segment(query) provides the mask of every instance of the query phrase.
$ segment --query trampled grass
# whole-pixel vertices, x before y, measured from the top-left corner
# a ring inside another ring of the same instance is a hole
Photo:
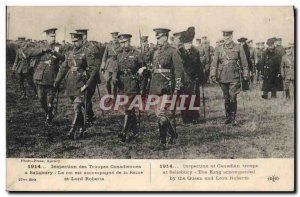
[[[278,93],[278,99],[262,100],[259,84],[246,93],[240,93],[238,99],[238,113],[237,118],[240,124],[236,127],[222,124],[225,120],[224,107],[221,90],[218,85],[210,85],[205,87],[206,107],[206,122],[199,124],[184,124],[178,115],[177,120],[177,130],[179,137],[175,145],[168,146],[167,150],[154,150],[158,143],[158,130],[154,113],[141,114],[141,129],[137,141],[130,143],[122,143],[117,136],[117,132],[122,129],[123,119],[122,112],[107,113],[103,116],[97,104],[97,91],[94,96],[94,108],[98,117],[93,127],[89,128],[86,138],[76,141],[64,139],[64,135],[68,132],[73,114],[72,107],[69,100],[61,94],[58,113],[54,119],[54,125],[50,127],[44,124],[45,116],[41,109],[37,98],[31,93],[28,100],[20,100],[17,81],[11,79],[9,71],[7,77],[7,115],[7,157],[50,158],[95,158],[152,159],[217,159],[222,158],[226,159],[245,158],[289,158],[294,157],[294,105],[293,101],[286,102],[283,98],[282,93]],[[105,93],[103,84],[101,87],[101,94]],[[244,98],[245,112],[242,103],[242,95]]]

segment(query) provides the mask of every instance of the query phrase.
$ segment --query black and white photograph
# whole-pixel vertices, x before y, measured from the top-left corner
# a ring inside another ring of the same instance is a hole
[[[215,160],[266,159],[294,159],[295,155],[295,34],[295,8],[291,6],[222,7],[198,6],[117,6],[113,7],[105,6],[6,6],[6,158],[41,159],[123,159],[130,161],[138,160],[209,159]],[[276,176],[270,178],[275,182]]]

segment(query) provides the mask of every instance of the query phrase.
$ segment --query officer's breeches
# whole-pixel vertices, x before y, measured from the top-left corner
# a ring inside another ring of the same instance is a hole
[[[96,84],[97,86],[96,82],[95,84],[92,84],[87,90],[87,114],[88,118],[92,118],[94,116],[93,107],[92,98],[95,92],[96,88]]]
[[[219,83],[220,86],[222,90],[225,101],[225,103],[229,103],[236,102],[237,100],[237,96],[239,93],[241,89],[241,85],[239,81],[231,83]]]
[[[117,83],[117,72],[112,72],[106,71],[104,75],[104,77],[106,81],[106,85],[108,93],[109,94],[113,93],[116,94],[116,90],[117,86],[116,81]]]
[[[50,85],[41,85],[37,84],[37,91],[38,97],[40,101],[42,107],[47,113],[48,108],[52,108],[53,107],[53,103],[55,96],[56,92],[54,87]]]

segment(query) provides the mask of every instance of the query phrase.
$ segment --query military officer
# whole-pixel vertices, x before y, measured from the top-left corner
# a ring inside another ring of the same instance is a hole
[[[159,95],[162,99],[163,95],[171,95],[181,89],[182,85],[183,69],[183,63],[178,51],[168,43],[168,39],[170,30],[163,28],[155,28],[154,30],[158,45],[157,49],[154,53],[153,58],[153,70],[151,83],[150,88],[150,94]],[[177,134],[171,124],[170,119],[168,116],[168,109],[160,106],[162,105],[157,105],[156,114],[158,118],[158,125],[160,134],[159,141],[160,139],[160,144],[159,148],[165,148],[167,143],[167,134],[169,133],[171,136],[169,143],[173,143],[176,138],[177,138]]]
[[[253,65],[251,59],[250,48],[248,44],[248,38],[242,37],[238,39],[238,41],[243,48],[247,59],[249,72],[250,80],[252,82],[253,82],[254,76],[254,70]]]
[[[259,81],[260,80],[261,72],[262,63],[261,60],[262,62],[262,57],[264,50],[264,44],[266,43],[262,42],[259,42],[261,43],[256,43],[257,45],[256,51],[255,56],[256,54],[255,60],[256,58],[255,63],[256,61],[255,67],[257,72],[256,75],[256,81]]]
[[[294,69],[294,58],[293,49],[293,45],[289,45],[285,47],[286,53],[287,54],[283,55],[281,63],[281,74],[283,78],[284,82],[284,88],[286,99],[290,99],[290,86],[292,86],[292,90],[294,90],[294,74],[295,76]]]
[[[274,43],[275,43],[276,39],[277,38],[269,38],[267,41],[268,48],[263,52],[261,64],[261,70],[263,81],[262,89],[263,93],[262,98],[267,100],[268,96],[268,92],[272,91],[271,92],[271,96],[272,98],[276,98],[276,96],[277,86],[280,74],[280,64],[279,59],[281,59],[277,52],[276,51]]]
[[[194,36],[193,34],[187,34],[186,32],[181,36],[181,40],[184,46],[179,49],[179,53],[183,61],[184,71],[184,79],[182,93],[189,96],[185,100],[184,106],[186,110],[181,111],[182,119],[184,123],[197,123],[200,117],[199,110],[189,110],[189,103],[190,105],[192,95],[196,96],[194,107],[200,107],[200,94],[199,87],[200,83],[204,83],[204,75],[202,66],[200,60],[200,56],[198,51],[192,44]]]
[[[118,37],[120,44],[122,48],[122,52],[118,53],[117,58],[119,69],[120,85],[120,93],[123,93],[128,96],[129,104],[137,94],[139,94],[140,89],[137,75],[138,71],[142,66],[142,60],[139,51],[135,49],[131,46],[131,40],[132,34],[120,34]],[[136,137],[138,133],[137,124],[137,119],[134,108],[130,110],[126,104],[125,108],[124,125],[122,130],[119,134],[119,136],[123,142],[128,141]],[[129,131],[132,133],[128,135]]]
[[[211,49],[208,42],[207,37],[208,36],[202,36],[202,42],[199,48],[199,52],[201,64],[203,67],[203,71],[205,75],[205,82],[207,81],[210,73],[211,55],[210,49],[211,51]]]
[[[74,113],[74,118],[72,123],[71,128],[66,137],[77,139],[83,137],[85,130],[85,126],[86,120],[83,114],[83,109],[87,109],[87,101],[88,95],[87,95],[89,87],[93,86],[95,78],[99,71],[98,63],[95,59],[93,50],[84,44],[83,35],[82,33],[71,33],[71,38],[74,46],[73,50],[66,55],[66,59],[63,63],[55,80],[54,85],[56,88],[65,77],[66,81],[66,88],[65,92],[67,96],[69,96],[71,101],[73,104]],[[79,137],[76,133],[79,128]]]
[[[250,73],[249,72],[250,76],[250,80],[253,84],[257,71],[256,73],[255,64],[256,51],[255,48],[253,46],[253,40],[248,40],[247,43],[247,45],[249,49],[249,60],[248,64]]]
[[[143,61],[142,66],[143,66],[149,70],[151,70],[151,64],[153,56],[153,52],[154,52],[150,47],[148,43],[148,36],[142,36],[141,39],[141,47],[143,47],[139,50],[141,50],[142,60]],[[143,95],[148,94],[149,88],[149,83],[151,78],[151,72],[144,72],[144,76],[142,76],[141,83],[141,94]]]
[[[44,31],[47,36],[47,43],[33,48],[28,51],[28,57],[35,58],[37,59],[36,66],[33,78],[37,88],[37,94],[40,101],[42,107],[46,113],[46,123],[48,124],[52,122],[53,116],[53,107],[54,109],[53,103],[57,89],[53,85],[56,76],[59,69],[59,64],[64,61],[65,57],[59,50],[55,45],[56,32],[57,28],[52,28]]]
[[[27,43],[24,41],[19,43],[18,48],[16,51],[16,55],[14,63],[12,67],[13,75],[18,73],[19,85],[21,93],[21,99],[26,99],[27,97],[26,89],[25,84],[25,79],[30,85],[32,82],[32,80],[30,78],[30,70],[28,58],[26,54],[27,47]]]
[[[122,50],[122,49],[118,40],[118,36],[119,32],[113,32],[111,33],[113,40],[106,46],[102,59],[101,68],[100,68],[102,73],[104,73],[104,77],[106,81],[106,85],[108,94],[111,94],[116,95],[117,93],[118,79],[118,75],[117,77],[118,71],[117,56]]]
[[[180,39],[181,36],[184,31],[180,31],[180,32],[173,33],[174,41],[173,43],[175,44],[171,45],[176,48],[177,49],[178,49],[183,46],[183,44]]]
[[[222,39],[218,39],[216,42],[215,51],[218,47],[223,46],[224,42],[224,40]]]
[[[90,125],[96,120],[96,116],[93,110],[93,107],[92,98],[95,92],[97,84],[101,83],[100,76],[98,72],[97,74],[93,74],[95,78],[93,79],[91,83],[87,89],[87,96],[86,100],[87,104],[87,115],[86,120],[87,118],[87,124]],[[100,56],[100,52],[98,46],[87,40],[87,35],[88,29],[78,29],[74,31],[78,32],[76,33],[81,33],[83,37],[83,48],[90,50],[91,55],[92,53],[94,63],[92,64],[99,66],[100,68],[100,61],[101,63]],[[100,69],[99,67],[98,70]]]
[[[241,89],[241,78],[244,78],[244,80],[248,80],[248,65],[246,56],[243,47],[233,42],[232,38],[233,36],[233,30],[224,30],[223,33],[224,44],[217,48],[216,48],[215,52],[214,59],[211,66],[211,77],[212,81],[218,81],[223,93],[225,101],[225,109],[226,119],[225,124],[230,124],[231,122],[234,127],[238,124],[236,120],[237,104],[237,95]]]

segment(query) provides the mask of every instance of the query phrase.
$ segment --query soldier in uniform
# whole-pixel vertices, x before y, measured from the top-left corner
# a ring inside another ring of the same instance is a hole
[[[83,137],[85,130],[85,118],[83,114],[83,108],[85,108],[87,113],[88,91],[89,87],[93,86],[95,78],[99,71],[98,63],[94,55],[95,51],[88,46],[84,44],[83,35],[82,33],[71,33],[72,42],[74,43],[74,48],[66,55],[66,59],[63,63],[55,80],[54,87],[57,87],[64,78],[66,79],[66,88],[65,92],[67,96],[69,96],[71,101],[73,104],[74,114],[74,118],[72,123],[71,128],[67,135],[67,137],[75,139]],[[79,127],[79,137],[76,133]]]
[[[87,104],[87,115],[86,120],[87,118],[87,124],[90,125],[96,120],[96,116],[93,110],[93,107],[92,98],[95,92],[97,84],[100,84],[101,82],[99,73],[95,74],[93,74],[95,78],[92,81],[87,89],[87,96],[86,100]],[[87,40],[87,34],[88,30],[86,29],[78,29],[74,31],[78,32],[76,33],[81,33],[83,36],[83,48],[90,50],[90,53],[93,57],[94,65],[100,66],[100,61],[101,63],[100,56],[100,51],[98,47],[98,46]],[[100,69],[99,67],[98,70]]]
[[[108,94],[111,94],[116,95],[117,93],[118,79],[118,75],[117,77],[118,71],[117,56],[122,50],[122,49],[118,40],[118,36],[119,32],[113,32],[111,33],[113,40],[106,46],[102,59],[101,68],[100,68],[102,73],[104,73],[104,77],[106,81],[106,86]]]
[[[182,85],[183,67],[183,63],[178,51],[168,43],[169,29],[159,28],[154,29],[158,45],[158,47],[153,56],[153,70],[151,83],[150,88],[150,94],[157,95],[161,98],[165,95],[171,95],[181,89]],[[160,134],[159,141],[160,139],[160,144],[159,148],[165,148],[167,143],[167,134],[169,133],[171,136],[169,143],[173,143],[176,138],[177,138],[177,134],[171,124],[170,119],[168,116],[168,109],[157,105],[156,114],[158,118],[158,125]]]
[[[256,51],[254,47],[253,46],[253,40],[248,40],[247,43],[249,50],[249,63],[248,61],[249,71],[253,71],[252,72],[252,73],[250,72],[250,80],[253,84],[255,77],[256,75],[257,77],[257,72],[255,68],[255,63]]]
[[[262,65],[262,57],[264,50],[264,44],[266,43],[262,42],[259,42],[261,43],[256,43],[257,45],[256,51],[255,56],[256,54],[255,60],[256,58],[255,63],[256,61],[255,67],[256,72],[257,70],[256,77],[256,81],[258,82],[260,80]]]
[[[139,51],[133,48],[130,43],[132,35],[128,34],[119,34],[118,38],[122,48],[122,52],[118,53],[117,60],[119,68],[120,86],[120,93],[123,93],[128,96],[129,104],[137,94],[139,94],[140,89],[138,81],[138,77],[137,74],[142,65],[142,60],[141,60]],[[138,133],[137,124],[137,119],[134,108],[130,110],[126,104],[125,109],[124,125],[122,130],[119,134],[119,136],[123,142],[130,140],[136,137]],[[131,133],[128,137],[128,134],[131,130]]]
[[[225,101],[225,109],[226,119],[225,124],[230,124],[231,122],[234,127],[238,124],[236,120],[237,104],[237,95],[241,89],[241,79],[248,80],[248,65],[246,56],[243,47],[233,42],[232,38],[233,36],[233,31],[227,30],[223,32],[224,44],[217,48],[216,48],[215,52],[214,59],[211,66],[211,77],[212,81],[218,81],[220,86],[222,90]]]
[[[267,100],[268,96],[268,92],[272,91],[271,92],[271,96],[272,98],[276,98],[276,94],[278,81],[278,77],[280,76],[280,66],[279,57],[276,51],[275,46],[274,44],[275,40],[274,38],[270,38],[267,42],[268,48],[263,52],[261,64],[261,70],[263,81],[262,89],[263,93],[262,98]]]
[[[180,55],[183,61],[184,71],[184,80],[183,84],[182,93],[183,94],[188,96],[185,101],[184,108],[185,106],[186,110],[181,111],[182,119],[184,123],[197,123],[199,119],[200,115],[198,110],[188,110],[191,99],[191,95],[195,95],[196,97],[194,105],[196,107],[200,107],[200,91],[199,87],[200,83],[204,83],[204,75],[202,66],[200,60],[200,56],[198,51],[192,44],[194,36],[195,35],[184,32],[181,38],[183,45],[179,50]]]
[[[31,72],[30,70],[28,58],[26,54],[26,50],[28,50],[28,47],[26,42],[25,41],[18,43],[18,48],[16,52],[16,55],[14,63],[12,67],[13,75],[18,74],[19,84],[20,89],[21,93],[21,99],[26,99],[27,97],[26,89],[25,84],[25,80],[27,80],[28,84],[32,86],[33,86],[32,79],[31,80],[32,75],[29,73]]]
[[[250,48],[247,41],[248,39],[244,37],[242,37],[238,39],[238,41],[243,48],[247,59],[249,72],[250,80],[252,82],[253,82],[254,76],[254,70],[250,55]]]
[[[222,39],[218,39],[216,42],[215,51],[218,47],[223,46],[224,42],[224,40]]]
[[[141,39],[141,47],[143,47],[139,50],[141,50],[142,59],[143,63],[142,64],[146,69],[151,70],[151,64],[153,56],[153,52],[154,52],[150,47],[148,43],[148,36],[142,36]],[[151,72],[144,72],[144,76],[142,76],[141,83],[141,94],[143,95],[148,94],[149,90],[149,83],[151,78]]]
[[[43,44],[40,46],[32,48],[28,53],[28,57],[36,58],[36,66],[33,78],[36,85],[37,90],[37,94],[40,101],[42,107],[46,113],[46,123],[48,124],[52,122],[53,116],[53,107],[54,109],[53,103],[57,89],[53,85],[56,76],[59,69],[59,64],[64,61],[65,57],[59,50],[55,45],[56,32],[57,28],[52,28],[44,31],[46,34],[48,39],[46,44]]]
[[[205,75],[205,82],[207,82],[210,72],[211,57],[211,53],[210,51],[211,49],[208,42],[207,37],[208,36],[203,36],[202,38],[202,42],[199,48],[199,52],[201,64],[203,67],[203,71]]]
[[[183,44],[180,39],[183,32],[182,30],[181,32],[179,32],[173,33],[174,41],[172,45],[170,46],[172,46],[177,49],[178,49],[183,46]]]
[[[294,58],[293,49],[293,45],[289,45],[285,47],[286,53],[282,58],[281,65],[281,74],[283,78],[284,82],[284,88],[286,99],[290,99],[290,88],[292,85],[292,90],[294,90]]]

